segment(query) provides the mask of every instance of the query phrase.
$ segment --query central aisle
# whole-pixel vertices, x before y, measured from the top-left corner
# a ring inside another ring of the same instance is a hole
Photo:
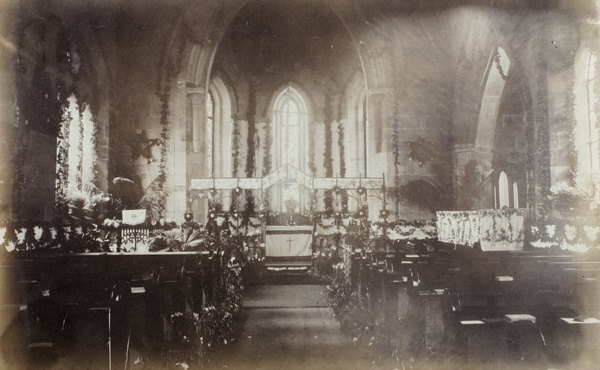
[[[355,359],[350,341],[340,332],[339,325],[332,312],[327,306],[327,291],[324,285],[264,285],[251,287],[244,292],[244,306],[247,317],[243,332],[237,343],[231,348],[231,352],[213,364],[215,368],[242,369],[363,369],[371,366],[368,361]]]

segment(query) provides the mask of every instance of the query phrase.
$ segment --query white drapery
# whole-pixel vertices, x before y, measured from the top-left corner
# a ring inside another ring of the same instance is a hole
[[[271,257],[284,257],[307,256],[312,255],[311,244],[312,246],[312,226],[268,226],[266,232],[266,256]]]

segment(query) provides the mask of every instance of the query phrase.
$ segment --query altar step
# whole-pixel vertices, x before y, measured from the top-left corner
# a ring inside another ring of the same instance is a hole
[[[312,259],[309,255],[302,257],[266,257],[265,261],[266,269],[266,274],[263,284],[308,284],[319,283],[308,274],[312,267]]]

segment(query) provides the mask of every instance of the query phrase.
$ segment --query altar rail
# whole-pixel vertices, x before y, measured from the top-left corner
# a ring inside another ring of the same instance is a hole
[[[551,252],[486,252],[476,251],[467,246],[457,246],[431,242],[419,249],[373,253],[354,253],[348,256],[345,264],[350,267],[348,277],[353,290],[357,292],[374,317],[375,321],[399,347],[399,352],[414,351],[415,356],[428,357],[438,353],[453,355],[468,361],[528,363],[565,363],[576,359],[584,351],[593,352],[600,343],[600,257]]]

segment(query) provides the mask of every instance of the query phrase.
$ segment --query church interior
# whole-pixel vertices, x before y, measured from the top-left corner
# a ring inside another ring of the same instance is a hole
[[[89,361],[89,368],[409,368],[414,369],[457,368],[591,369],[597,367],[600,336],[600,126],[598,115],[600,88],[599,2],[594,0],[170,0],[9,0],[0,2],[0,311],[0,364],[9,368],[76,368],[79,361]]]

